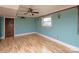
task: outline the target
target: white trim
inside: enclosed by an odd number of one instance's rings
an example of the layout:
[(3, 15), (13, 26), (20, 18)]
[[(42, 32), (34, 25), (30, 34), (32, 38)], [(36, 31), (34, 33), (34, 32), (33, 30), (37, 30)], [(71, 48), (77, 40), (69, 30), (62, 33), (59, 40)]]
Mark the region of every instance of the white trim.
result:
[(29, 32), (29, 33), (17, 34), (13, 37), (19, 36), (28, 35), (32, 34), (36, 34), (36, 32)]
[[(14, 35), (14, 37), (19, 36), (28, 35), (33, 34), (37, 34), (37, 32), (29, 32), (29, 33), (17, 34)], [(5, 36), (1, 36), (3, 37), (0, 37), (0, 39), (5, 39)]]
[[(75, 51), (78, 51), (79, 53), (79, 48), (71, 45), (58, 40), (51, 37), (49, 37), (40, 33), (36, 32), (29, 32), (29, 33), (17, 34), (16, 33), (14, 37), (19, 36), (28, 35), (33, 34), (37, 34), (46, 38), (52, 41), (56, 42), (65, 46)], [(6, 38), (4, 37), (4, 36), (0, 38), (2, 39)]]
[(79, 48), (71, 45), (58, 40), (51, 37), (49, 37), (45, 35), (38, 33), (37, 34), (46, 38), (52, 41), (56, 42), (65, 46), (75, 51), (78, 51), (79, 53)]

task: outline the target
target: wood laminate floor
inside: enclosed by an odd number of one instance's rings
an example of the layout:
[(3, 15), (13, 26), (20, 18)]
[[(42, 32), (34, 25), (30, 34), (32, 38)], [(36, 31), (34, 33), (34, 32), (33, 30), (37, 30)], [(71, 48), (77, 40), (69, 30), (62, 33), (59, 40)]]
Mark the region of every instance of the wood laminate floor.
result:
[(50, 52), (59, 53), (68, 52), (72, 52), (72, 50), (55, 42), (53, 42), (43, 37), (36, 34), (30, 34), (32, 35), (23, 36), (14, 38), (14, 39), (11, 37), (1, 41), (0, 44), (0, 52), (3, 52), (8, 53), (6, 52), (11, 53), (52, 53)]

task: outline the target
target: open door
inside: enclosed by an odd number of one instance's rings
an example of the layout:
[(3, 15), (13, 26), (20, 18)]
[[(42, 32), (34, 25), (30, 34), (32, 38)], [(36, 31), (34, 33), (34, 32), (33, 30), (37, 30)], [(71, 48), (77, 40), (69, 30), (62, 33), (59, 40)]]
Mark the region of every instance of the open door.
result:
[(14, 18), (5, 18), (5, 38), (10, 37), (14, 37)]

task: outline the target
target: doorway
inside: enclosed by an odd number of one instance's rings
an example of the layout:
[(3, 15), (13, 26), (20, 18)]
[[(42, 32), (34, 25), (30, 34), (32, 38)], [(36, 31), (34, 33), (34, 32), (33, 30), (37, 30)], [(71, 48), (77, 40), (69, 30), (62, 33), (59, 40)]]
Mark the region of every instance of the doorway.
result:
[(13, 37), (14, 39), (14, 18), (5, 18), (5, 38), (9, 37)]

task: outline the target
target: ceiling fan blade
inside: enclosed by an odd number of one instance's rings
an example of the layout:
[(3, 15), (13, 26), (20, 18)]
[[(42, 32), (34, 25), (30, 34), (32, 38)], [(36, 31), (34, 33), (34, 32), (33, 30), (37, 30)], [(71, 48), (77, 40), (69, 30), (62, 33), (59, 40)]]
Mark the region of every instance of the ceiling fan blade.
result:
[(35, 13), (39, 14), (39, 12), (33, 12), (31, 13)]
[(29, 13), (25, 13), (23, 14), (27, 14)]

